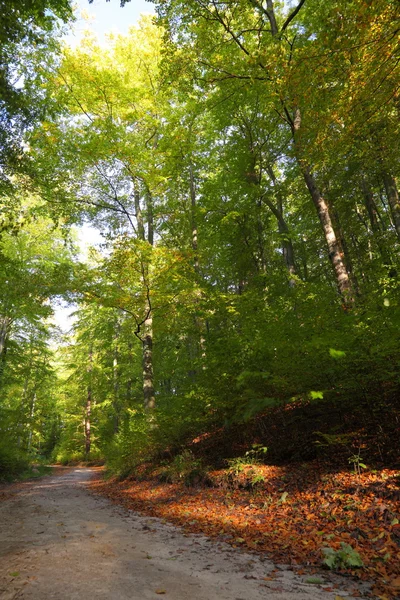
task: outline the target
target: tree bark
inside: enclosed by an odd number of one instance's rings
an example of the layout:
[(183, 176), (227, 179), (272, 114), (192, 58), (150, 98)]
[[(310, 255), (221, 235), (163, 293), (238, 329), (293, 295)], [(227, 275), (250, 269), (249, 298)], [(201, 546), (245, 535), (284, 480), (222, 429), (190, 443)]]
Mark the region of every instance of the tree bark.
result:
[(153, 340), (152, 317), (150, 312), (144, 324), (144, 334), (142, 339), (143, 351), (143, 385), (144, 403), (145, 411), (151, 414), (155, 408), (155, 394), (154, 385), (153, 362), (153, 358), (152, 354), (153, 348)]
[(114, 338), (113, 361), (113, 392), (114, 398), (113, 402), (114, 408), (114, 433), (118, 433), (120, 425), (120, 411), (121, 409), (119, 399), (119, 371), (118, 367), (119, 355), (118, 350), (119, 330), (120, 328), (118, 320), (115, 325)]
[(191, 243), (194, 256), (194, 267), (196, 274), (199, 274), (198, 244), (198, 232), (197, 228), (196, 207), (196, 193), (193, 170), (192, 164), (190, 164), (189, 169), (190, 199), (191, 197), (191, 224), (192, 236)]
[(148, 242), (152, 247), (154, 244), (154, 218), (153, 203), (153, 199), (151, 193), (147, 188), (146, 193), (146, 197), (147, 219), (147, 227), (148, 225), (147, 236)]
[[(278, 202), (276, 207), (267, 198), (265, 201), (273, 213), (277, 220), (278, 224), (278, 230), (282, 237), (282, 250), (284, 261), (291, 277), (292, 276), (297, 275), (297, 270), (294, 257), (294, 249), (289, 233), (289, 229), (283, 215), (283, 201), (281, 193), (278, 188), (278, 186), (274, 171), (270, 165), (267, 165), (267, 172), (273, 184)], [(289, 282), (292, 287), (295, 283), (295, 281), (292, 277)]]
[(85, 442), (85, 456), (87, 459), (90, 454), (91, 448), (91, 419), (92, 397), (92, 381), (93, 359), (93, 351), (90, 347), (88, 358), (88, 367), (87, 365), (88, 380), (86, 400), (85, 407), (84, 428)]
[(7, 347), (7, 343), (12, 321), (12, 319), (8, 317), (0, 317), (0, 383), (4, 372), (6, 361)]
[(137, 182), (135, 180), (134, 185), (134, 201), (136, 217), (137, 229), (137, 234), (140, 240), (145, 240), (145, 233), (143, 217), (141, 208), (140, 203), (140, 193)]
[(348, 270), (344, 261), (339, 242), (333, 227), (332, 221), (328, 204), (322, 195), (308, 166), (305, 166), (300, 160), (300, 166), (306, 184), (317, 212), (323, 231), (328, 249), (329, 258), (334, 271), (337, 285), (339, 292), (343, 298), (345, 304), (352, 304), (354, 300), (351, 282)]
[(354, 301), (354, 296), (349, 273), (341, 250), (339, 241), (335, 232), (328, 203), (321, 193), (309, 166), (302, 156), (301, 145), (298, 138), (301, 125), (301, 112), (297, 106), (291, 119), (289, 113), (286, 109), (286, 113), (290, 121), (297, 162), (317, 212), (327, 245), (329, 259), (333, 268), (334, 273), (338, 290), (342, 297), (345, 305), (351, 305)]
[(397, 187), (396, 182), (393, 176), (387, 172), (384, 172), (382, 176), (386, 192), (393, 221), (397, 236), (400, 241), (400, 205), (399, 192)]
[(373, 193), (366, 180), (364, 178), (362, 181), (362, 188), (365, 204), (370, 222), (371, 230), (375, 233), (380, 232), (380, 227), (377, 207), (374, 198)]

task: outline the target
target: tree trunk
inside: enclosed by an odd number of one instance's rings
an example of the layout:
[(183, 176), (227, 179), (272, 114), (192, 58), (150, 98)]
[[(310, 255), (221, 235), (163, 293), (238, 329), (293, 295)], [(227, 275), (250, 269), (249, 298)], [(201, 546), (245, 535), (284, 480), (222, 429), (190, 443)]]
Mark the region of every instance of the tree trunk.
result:
[[(294, 256), (294, 249), (289, 233), (289, 229), (283, 215), (283, 201), (281, 193), (278, 187), (278, 183), (275, 176), (272, 166), (268, 165), (267, 170), (269, 176), (273, 184), (278, 202), (276, 207), (267, 198), (266, 203), (276, 217), (278, 224), (278, 230), (281, 235), (282, 243), (282, 251), (284, 260), (290, 276), (296, 275), (297, 273)], [(290, 278), (290, 284), (292, 287), (295, 283), (294, 278)]]
[(152, 315), (148, 313), (148, 316), (144, 324), (144, 334), (142, 339), (143, 351), (143, 383), (144, 403), (145, 411), (148, 413), (153, 413), (155, 406), (155, 394), (154, 385), (153, 362), (153, 355), (152, 357), (153, 344)]
[(301, 125), (301, 112), (297, 106), (291, 119), (289, 113), (286, 108), (286, 113), (290, 121), (297, 162), (306, 184), (317, 212), (323, 231), (328, 249), (328, 255), (334, 271), (337, 287), (346, 305), (352, 304), (354, 300), (352, 287), (349, 273), (345, 263), (338, 239), (335, 232), (333, 225), (329, 207), (326, 200), (322, 195), (317, 185), (314, 177), (309, 166), (302, 156), (301, 149), (301, 144), (298, 138)]
[(375, 233), (380, 232), (380, 227), (378, 217), (378, 212), (376, 204), (374, 200), (373, 193), (366, 180), (363, 178), (362, 184), (362, 188), (365, 204), (370, 222), (371, 230)]
[(91, 419), (92, 397), (92, 381), (93, 359), (93, 351), (90, 347), (88, 358), (88, 365), (87, 369), (88, 377), (87, 393), (85, 407), (84, 427), (85, 443), (85, 457), (88, 458), (90, 454), (91, 446)]
[[(193, 264), (196, 275), (200, 276), (200, 270), (198, 252), (198, 239), (197, 218), (196, 214), (197, 204), (195, 182), (192, 163), (189, 166), (189, 179), (191, 208), (191, 242), (193, 253)], [(196, 315), (194, 315), (194, 320), (195, 326), (199, 333), (198, 343), (199, 349), (203, 364), (201, 368), (205, 369), (205, 364), (206, 352), (205, 347), (206, 341), (203, 332), (203, 321)], [(190, 371), (189, 376), (196, 377), (196, 369)], [(196, 298), (196, 304), (198, 304), (200, 298)]]
[(9, 317), (0, 317), (0, 382), (4, 372), (6, 361), (7, 347), (7, 343), (11, 325), (12, 321)]
[(400, 241), (400, 202), (398, 189), (394, 177), (387, 172), (383, 172), (383, 180), (389, 204), (394, 226), (397, 234)]
[(90, 455), (91, 447), (91, 417), (92, 395), (92, 391), (91, 386), (88, 386), (85, 410), (85, 419), (84, 423), (85, 435), (85, 455), (87, 459)]
[(154, 244), (154, 222), (153, 203), (153, 199), (151, 193), (147, 188), (146, 193), (146, 201), (147, 215), (148, 234), (147, 236), (148, 242), (152, 247)]
[(194, 258), (194, 268), (197, 275), (199, 272), (198, 247), (198, 235), (196, 213), (196, 192), (194, 179), (193, 168), (191, 163), (189, 169), (190, 196), (191, 200), (191, 222), (192, 238), (191, 242)]
[(117, 320), (115, 327), (114, 338), (113, 361), (113, 392), (114, 400), (113, 398), (114, 414), (114, 433), (118, 433), (120, 425), (120, 415), (119, 388), (119, 371), (118, 366), (119, 356), (118, 351), (119, 329), (119, 323)]
[(140, 240), (145, 240), (145, 234), (143, 218), (142, 212), (140, 204), (140, 194), (137, 182), (135, 180), (134, 185), (134, 201), (136, 217), (137, 229), (137, 234)]
[(32, 437), (33, 419), (34, 417), (36, 404), (37, 396), (36, 392), (34, 392), (32, 399), (30, 410), (29, 420), (29, 424), (28, 445), (28, 452), (30, 452), (32, 443)]
[(346, 304), (351, 304), (354, 299), (349, 273), (345, 264), (338, 239), (334, 230), (328, 204), (322, 195), (309, 168), (300, 162), (303, 176), (317, 212), (324, 234), (328, 249), (329, 258), (331, 262), (334, 272), (338, 289)]

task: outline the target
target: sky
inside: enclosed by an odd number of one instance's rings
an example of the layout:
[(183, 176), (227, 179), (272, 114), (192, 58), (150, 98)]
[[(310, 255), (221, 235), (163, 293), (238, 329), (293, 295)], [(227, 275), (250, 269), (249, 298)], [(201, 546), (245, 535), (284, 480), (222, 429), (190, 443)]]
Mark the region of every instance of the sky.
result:
[[(141, 14), (154, 13), (153, 5), (145, 0), (131, 0), (121, 9), (119, 0), (94, 0), (91, 5), (87, 0), (75, 0), (75, 13), (78, 19), (73, 25), (72, 31), (64, 37), (64, 42), (73, 47), (77, 46), (82, 38), (84, 30), (89, 30), (95, 34), (101, 43), (106, 43), (106, 33), (117, 33), (126, 34), (131, 26), (136, 25)], [(79, 236), (82, 258), (87, 254), (88, 246), (98, 244), (104, 241), (97, 230), (87, 224), (79, 228)], [(71, 328), (73, 321), (71, 314), (76, 310), (76, 306), (71, 306), (64, 303), (55, 306), (54, 322), (65, 332)]]
[[(77, 22), (73, 26), (74, 31), (64, 39), (68, 44), (73, 46), (77, 45), (82, 37), (83, 30), (88, 29), (92, 31), (103, 41), (106, 33), (119, 33), (126, 34), (130, 26), (137, 24), (140, 14), (147, 13), (154, 13), (154, 7), (152, 3), (145, 0), (129, 0), (122, 9), (120, 6), (120, 0), (111, 0), (107, 3), (106, 0), (95, 0), (90, 5), (88, 0), (75, 0), (75, 13), (78, 18)], [(87, 15), (90, 19), (82, 18), (82, 13)]]

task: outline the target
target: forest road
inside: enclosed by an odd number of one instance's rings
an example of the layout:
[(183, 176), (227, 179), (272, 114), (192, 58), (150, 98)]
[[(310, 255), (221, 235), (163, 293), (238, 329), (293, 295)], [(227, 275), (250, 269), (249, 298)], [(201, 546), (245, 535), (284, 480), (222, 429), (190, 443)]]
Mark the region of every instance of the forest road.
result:
[(185, 534), (181, 529), (157, 519), (139, 515), (112, 504), (106, 499), (91, 494), (85, 486), (93, 474), (90, 468), (66, 469), (62, 474), (15, 486), (0, 505), (0, 599), (51, 600), (153, 600), (161, 595), (170, 600), (323, 600), (333, 599), (338, 596), (345, 597), (348, 593), (337, 590), (333, 593), (325, 591), (303, 580), (282, 566), (271, 576), (274, 565), (270, 562), (199, 535)]

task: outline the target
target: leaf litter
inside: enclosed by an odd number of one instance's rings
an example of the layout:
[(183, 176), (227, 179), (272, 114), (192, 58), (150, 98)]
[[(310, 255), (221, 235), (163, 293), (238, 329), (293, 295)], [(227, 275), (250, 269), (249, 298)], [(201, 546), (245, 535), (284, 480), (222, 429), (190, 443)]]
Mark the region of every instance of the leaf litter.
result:
[[(400, 525), (399, 520), (400, 481), (398, 471), (386, 469), (357, 473), (347, 470), (336, 471), (318, 463), (309, 463), (292, 466), (257, 466), (263, 480), (251, 489), (227, 486), (225, 469), (209, 473), (212, 486), (185, 487), (184, 483), (161, 483), (155, 474), (144, 479), (140, 472), (126, 480), (96, 478), (91, 484), (92, 490), (130, 509), (167, 520), (183, 527), (189, 532), (202, 533), (236, 547), (268, 555), (275, 563), (289, 565), (300, 574), (312, 574), (320, 572), (324, 556), (324, 548), (340, 554), (341, 549), (350, 547), (360, 558), (363, 567), (354, 566), (354, 562), (339, 561), (336, 571), (354, 581), (373, 582), (370, 596), (385, 600), (400, 597)], [(355, 585), (352, 596), (358, 597), (360, 593)]]

